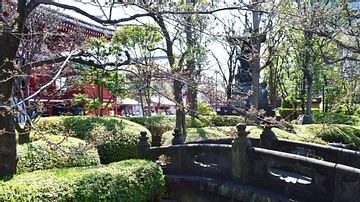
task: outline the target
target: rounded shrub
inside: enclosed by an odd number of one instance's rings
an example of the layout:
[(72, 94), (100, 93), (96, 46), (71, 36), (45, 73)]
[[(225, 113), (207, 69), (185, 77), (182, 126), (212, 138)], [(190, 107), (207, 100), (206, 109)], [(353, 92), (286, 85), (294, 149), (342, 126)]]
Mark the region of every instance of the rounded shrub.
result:
[(173, 130), (175, 127), (175, 116), (143, 116), (139, 117), (127, 117), (123, 119), (128, 120), (139, 124), (145, 127), (146, 128), (150, 131), (152, 136), (152, 140), (151, 145), (154, 146), (159, 146), (162, 136), (163, 133), (169, 130)]
[[(127, 159), (137, 158), (137, 145), (141, 131), (147, 131), (148, 135), (146, 136), (151, 137), (151, 132), (144, 127), (136, 123), (126, 120), (122, 120), (116, 117), (98, 117), (76, 116), (71, 116), (67, 117), (64, 117), (63, 120), (66, 130), (70, 130), (74, 131), (75, 137), (82, 139), (91, 141), (94, 140), (95, 136), (100, 136), (107, 133), (112, 137), (104, 144), (97, 146), (98, 151), (100, 158), (102, 164), (106, 164)], [(149, 138), (149, 142), (152, 140)], [(121, 124), (118, 123), (121, 121)]]
[(325, 112), (327, 113), (316, 113), (312, 114), (313, 123), (320, 124), (336, 124), (355, 125), (360, 125), (360, 119), (358, 116), (344, 115), (344, 114)]
[(206, 119), (210, 120), (213, 125), (218, 126), (236, 126), (239, 122), (244, 123), (246, 122), (246, 118), (242, 116), (223, 116), (217, 115), (219, 116), (208, 116), (208, 118)]
[(55, 116), (51, 117), (41, 118), (34, 124), (36, 128), (47, 134), (54, 135), (59, 135), (63, 134), (66, 130), (62, 120), (65, 117), (61, 116)]
[(55, 202), (80, 201), (85, 201), (89, 202), (96, 201), (115, 201), (138, 202), (158, 201), (163, 197), (165, 190), (165, 180), (160, 166), (152, 162), (143, 160), (127, 160), (106, 165), (87, 167), (83, 167), (64, 169), (57, 169), (38, 171), (17, 175), (5, 182), (0, 182), (1, 189), (0, 196), (0, 201), (8, 201), (12, 202), (19, 201), (51, 201)]
[[(32, 172), (32, 171), (48, 169), (56, 168), (73, 167), (77, 167), (95, 165), (101, 164), (98, 153), (96, 149), (92, 149), (75, 155), (67, 154), (57, 148), (49, 147), (47, 143), (43, 140), (39, 140), (31, 143), (23, 144), (17, 146), (17, 152), (19, 160), (17, 164), (17, 173)], [(66, 150), (70, 151), (74, 151), (77, 149), (79, 144), (84, 144), (84, 141), (76, 138), (68, 137), (68, 139), (61, 143), (61, 147)], [(56, 137), (52, 136), (50, 139), (54, 141), (60, 141), (60, 137)]]

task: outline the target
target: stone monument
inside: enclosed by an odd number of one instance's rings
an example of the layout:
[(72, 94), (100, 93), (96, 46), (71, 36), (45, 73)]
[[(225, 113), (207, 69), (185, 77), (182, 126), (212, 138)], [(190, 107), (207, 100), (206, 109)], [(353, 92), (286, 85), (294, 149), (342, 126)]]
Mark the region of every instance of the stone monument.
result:
[[(251, 67), (249, 63), (246, 59), (247, 55), (250, 54), (251, 49), (251, 45), (247, 42), (243, 42), (241, 50), (237, 52), (237, 58), (238, 70), (235, 76), (235, 86), (232, 90), (232, 94), (234, 97), (234, 101), (230, 102), (230, 106), (220, 108), (220, 114), (224, 115), (226, 114), (242, 114), (242, 110), (246, 110), (250, 108), (251, 102), (251, 95), (248, 94), (252, 89), (252, 74)], [(258, 102), (259, 109), (264, 109), (267, 113), (264, 115), (269, 115), (271, 116), (276, 114), (272, 111), (272, 107), (269, 104), (267, 85), (267, 82), (261, 82), (259, 89), (259, 104)], [(237, 108), (241, 109), (241, 110), (236, 110), (236, 113), (233, 109), (234, 105)]]

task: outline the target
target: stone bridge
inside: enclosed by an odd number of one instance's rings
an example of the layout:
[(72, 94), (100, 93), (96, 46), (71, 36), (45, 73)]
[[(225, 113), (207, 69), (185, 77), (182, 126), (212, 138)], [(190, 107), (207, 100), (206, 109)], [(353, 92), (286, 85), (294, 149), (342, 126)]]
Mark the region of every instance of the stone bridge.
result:
[(246, 202), (255, 201), (290, 201), (343, 202), (360, 201), (360, 153), (357, 151), (296, 141), (277, 139), (270, 126), (265, 126), (259, 140), (247, 137), (246, 125), (238, 123), (237, 128), (237, 138), (232, 138), (183, 143), (178, 130), (174, 129), (174, 138), (171, 146), (150, 147), (147, 141), (146, 132), (141, 132), (140, 141), (138, 145), (138, 153), (140, 158), (148, 159), (160, 164), (165, 175), (167, 188), (177, 200), (186, 202), (197, 201), (242, 201)]

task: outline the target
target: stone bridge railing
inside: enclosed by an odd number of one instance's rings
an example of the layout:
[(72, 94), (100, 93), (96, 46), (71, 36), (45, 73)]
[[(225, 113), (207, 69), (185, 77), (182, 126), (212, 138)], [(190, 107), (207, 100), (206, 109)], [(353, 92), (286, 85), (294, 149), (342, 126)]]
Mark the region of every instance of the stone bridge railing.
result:
[[(228, 180), (236, 184), (254, 187), (280, 194), (289, 198), (302, 201), (358, 201), (360, 197), (360, 169), (358, 169), (358, 160), (348, 160), (359, 156), (357, 152), (342, 149), (284, 140), (277, 140), (270, 127), (266, 127), (260, 137), (260, 141), (254, 140), (263, 148), (251, 146), (251, 142), (247, 136), (249, 132), (245, 131), (246, 126), (243, 124), (237, 124), (237, 137), (232, 140), (228, 139), (220, 140), (210, 143), (203, 142), (183, 144), (180, 138), (180, 134), (175, 130), (173, 142), (173, 146), (150, 147), (147, 141), (146, 133), (142, 131), (138, 147), (139, 149), (139, 157), (151, 160), (159, 163), (162, 167), (165, 174), (170, 174), (192, 176), (198, 176), (216, 179)], [(304, 157), (293, 151), (307, 151), (311, 150), (311, 154), (322, 155), (320, 159), (310, 157), (308, 152)], [(339, 164), (344, 162), (351, 166)], [(279, 151), (273, 150), (275, 146)]]

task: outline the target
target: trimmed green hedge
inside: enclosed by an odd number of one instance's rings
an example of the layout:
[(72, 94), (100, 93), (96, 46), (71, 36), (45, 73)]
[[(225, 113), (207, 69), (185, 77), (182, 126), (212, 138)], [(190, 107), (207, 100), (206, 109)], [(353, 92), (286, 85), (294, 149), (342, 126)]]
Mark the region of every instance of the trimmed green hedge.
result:
[[(77, 155), (68, 155), (58, 149), (51, 149), (45, 141), (40, 140), (31, 143), (19, 145), (17, 147), (17, 153), (19, 160), (17, 164), (17, 173), (31, 172), (36, 170), (40, 170), (56, 168), (73, 167), (77, 167), (95, 165), (99, 165), (100, 161), (98, 153), (96, 149), (89, 150), (85, 152), (81, 153)], [(64, 149), (68, 150), (73, 151), (78, 147), (79, 143), (83, 143), (84, 141), (74, 138), (69, 137), (67, 141), (62, 142), (61, 145)], [(59, 141), (61, 137), (51, 137), (50, 139), (54, 141)]]
[(165, 182), (162, 170), (158, 165), (152, 162), (143, 160), (127, 160), (106, 165), (90, 167), (63, 169), (57, 169), (38, 171), (17, 175), (8, 181), (4, 182), (0, 182), (0, 201), (8, 201), (12, 202), (19, 201), (48, 201), (57, 202), (62, 201), (66, 202), (71, 201), (116, 201), (137, 202), (158, 201), (163, 197), (165, 190)]
[[(246, 118), (243, 116), (226, 116), (219, 115), (215, 116), (206, 116), (202, 117), (206, 120), (209, 120), (213, 125), (218, 126), (231, 126), (235, 127), (238, 123), (246, 123)], [(206, 126), (209, 126), (209, 123), (207, 123)], [(205, 122), (204, 120), (203, 122)]]
[(154, 146), (159, 146), (160, 144), (161, 138), (163, 133), (169, 130), (174, 130), (175, 128), (175, 116), (136, 116), (132, 117), (124, 117), (123, 119), (131, 121), (141, 125), (148, 129), (151, 133), (152, 137), (151, 136), (152, 140), (151, 145)]
[(122, 120), (122, 122), (112, 134), (112, 140), (104, 144), (97, 147), (101, 163), (106, 164), (127, 159), (137, 158), (137, 145), (141, 131), (145, 131), (148, 133), (149, 141), (151, 143), (151, 132), (142, 126), (133, 122), (115, 117), (101, 117), (79, 116), (63, 116), (59, 117), (52, 117), (42, 118), (36, 125), (39, 129), (47, 134), (53, 134), (60, 135), (72, 130), (74, 133), (73, 137), (85, 140), (93, 140), (93, 134), (103, 134), (107, 132), (113, 131), (116, 126)]
[(35, 127), (36, 127), (46, 134), (55, 135), (60, 135), (67, 131), (62, 121), (62, 119), (65, 117), (63, 116), (55, 116), (51, 117), (47, 117), (41, 118), (35, 123)]
[[(62, 119), (64, 126), (67, 130), (71, 130), (75, 132), (74, 138), (75, 137), (86, 140), (93, 140), (93, 135), (90, 131), (96, 131), (95, 133), (100, 133), (109, 132), (113, 130), (115, 131), (111, 134), (112, 139), (104, 144), (97, 147), (100, 158), (102, 164), (106, 164), (127, 159), (138, 158), (137, 149), (137, 145), (141, 131), (147, 131), (149, 137), (151, 137), (151, 132), (142, 126), (133, 122), (126, 120), (122, 120), (116, 117), (99, 117), (77, 116), (69, 116)], [(123, 122), (114, 130), (114, 128), (118, 125), (119, 121)], [(149, 142), (152, 140), (149, 138)]]
[[(240, 122), (246, 122), (246, 119), (242, 116), (235, 116), (207, 115), (205, 116), (198, 116), (193, 119), (189, 116), (186, 116), (186, 124), (187, 128), (194, 128), (205, 127), (214, 125), (219, 126), (236, 126)], [(163, 133), (169, 130), (175, 130), (175, 116), (153, 116), (149, 117), (127, 117), (123, 119), (132, 121), (144, 126), (150, 130), (152, 134), (157, 133)], [(158, 130), (161, 129), (161, 131)]]
[[(280, 114), (282, 119), (289, 120), (287, 121), (296, 120), (301, 113), (301, 109), (294, 110), (293, 108), (280, 108), (279, 111)], [(312, 114), (320, 113), (321, 111), (321, 109), (317, 108), (312, 108), (311, 110)]]
[(333, 113), (327, 112), (329, 113), (317, 113), (312, 115), (313, 123), (316, 124), (343, 124), (348, 125), (359, 126), (360, 124), (360, 118), (357, 116), (346, 115), (337, 113)]

